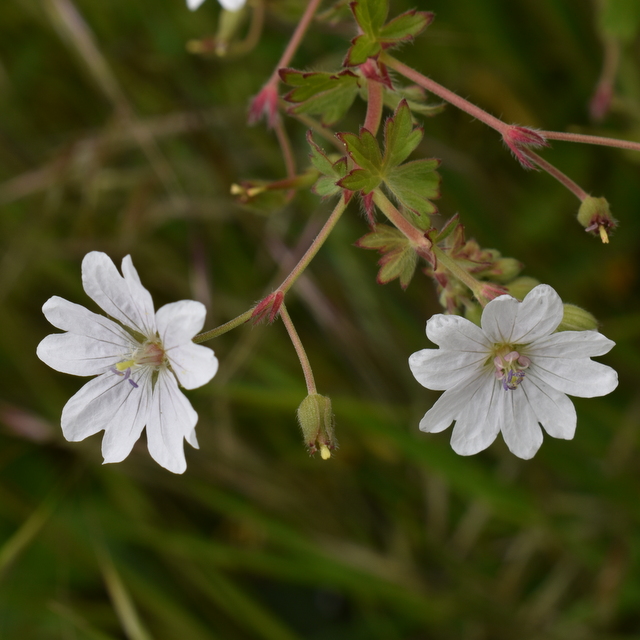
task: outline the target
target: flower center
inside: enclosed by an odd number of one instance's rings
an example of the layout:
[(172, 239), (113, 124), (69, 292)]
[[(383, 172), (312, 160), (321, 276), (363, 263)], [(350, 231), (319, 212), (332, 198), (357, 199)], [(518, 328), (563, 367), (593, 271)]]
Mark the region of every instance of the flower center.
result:
[(499, 354), (493, 360), (496, 370), (495, 374), (497, 379), (502, 381), (503, 390), (515, 390), (521, 383), (525, 376), (525, 370), (531, 363), (530, 359), (525, 356), (521, 355), (516, 351), (511, 351), (505, 355)]
[(143, 366), (152, 367), (157, 369), (166, 363), (166, 357), (162, 344), (158, 341), (147, 341), (134, 350), (131, 354), (131, 358), (117, 363), (109, 369), (118, 376), (123, 376), (123, 380), (128, 380), (133, 387), (137, 389), (138, 385), (131, 377), (132, 367)]

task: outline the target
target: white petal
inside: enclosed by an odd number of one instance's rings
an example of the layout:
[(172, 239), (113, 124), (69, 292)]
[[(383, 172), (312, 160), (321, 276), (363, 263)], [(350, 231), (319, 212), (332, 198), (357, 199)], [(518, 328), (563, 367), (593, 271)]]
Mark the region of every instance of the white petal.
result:
[(577, 420), (575, 408), (572, 402), (565, 394), (558, 391), (541, 380), (534, 377), (527, 376), (519, 388), (526, 396), (539, 422), (550, 436), (568, 440), (574, 438)]
[(526, 352), (528, 357), (542, 356), (571, 359), (600, 356), (609, 352), (614, 347), (615, 343), (596, 331), (564, 331), (539, 339), (528, 347)]
[(202, 4), (204, 0), (187, 0), (187, 5), (190, 10), (196, 10)]
[(444, 348), (462, 351), (477, 352), (486, 352), (492, 347), (483, 331), (476, 325), (466, 319), (456, 315), (436, 314), (429, 319), (426, 330), (428, 338), (437, 345)]
[(56, 370), (75, 375), (96, 375), (123, 358), (122, 355), (130, 353), (137, 343), (118, 325), (109, 319), (91, 312), (85, 308), (58, 297), (51, 297), (43, 307), (44, 316), (55, 326), (68, 331), (68, 333), (51, 335), (42, 340), (37, 349), (37, 355), (44, 362)]
[(37, 354), (40, 359), (55, 370), (72, 375), (83, 376), (98, 375), (125, 358), (126, 354), (131, 352), (131, 347), (101, 342), (94, 339), (68, 333), (50, 335), (44, 338), (37, 347)]
[(409, 359), (409, 366), (414, 376), (421, 385), (433, 390), (443, 390), (451, 388), (464, 381), (477, 375), (485, 363), (488, 357), (487, 353), (460, 352), (441, 348), (439, 349), (425, 349), (412, 354)]
[(220, 4), (225, 10), (233, 12), (238, 10), (242, 8), (245, 4), (247, 0), (219, 0)]
[(112, 373), (105, 373), (89, 382), (67, 402), (63, 410), (61, 423), (65, 438), (70, 441), (79, 441), (104, 429), (106, 431), (102, 447), (105, 462), (118, 462), (126, 457), (139, 437), (149, 415), (150, 389), (150, 370), (146, 368), (132, 375), (139, 386), (135, 388), (122, 377)]
[(189, 343), (166, 352), (171, 364), (172, 369), (176, 375), (180, 384), (187, 389), (193, 389), (202, 386), (211, 380), (216, 373), (218, 368), (218, 361), (212, 350), (206, 347), (192, 343)]
[(165, 350), (169, 350), (175, 347), (189, 343), (192, 339), (203, 327), (207, 310), (202, 303), (190, 300), (184, 300), (165, 305), (158, 310), (156, 317), (157, 329)]
[(450, 426), (452, 422), (460, 416), (466, 408), (469, 399), (485, 382), (487, 376), (480, 376), (474, 379), (447, 390), (436, 402), (430, 410), (425, 415), (421, 421), (419, 426), (420, 430), (427, 432), (434, 433), (440, 432)]
[(154, 390), (150, 416), (147, 426), (147, 439), (150, 454), (160, 465), (174, 473), (183, 473), (186, 469), (186, 462), (184, 452), (184, 439), (192, 440), (194, 428), (198, 417), (188, 400), (180, 391), (174, 376), (166, 371), (160, 371)]
[(606, 395), (615, 389), (618, 384), (618, 375), (611, 367), (592, 361), (587, 358), (572, 359), (554, 358), (536, 356), (526, 373), (527, 377), (532, 376), (545, 382), (560, 392), (579, 397), (594, 397)]
[(454, 451), (460, 455), (473, 455), (485, 449), (494, 442), (500, 430), (500, 425), (496, 415), (495, 396), (500, 393), (500, 386), (493, 375), (483, 375), (477, 382), (467, 400), (465, 406), (456, 420), (451, 439), (451, 445)]
[(155, 317), (152, 300), (149, 293), (141, 284), (128, 255), (123, 261), (124, 279), (119, 273), (113, 262), (106, 254), (99, 252), (91, 252), (84, 257), (82, 265), (82, 278), (85, 291), (107, 314), (129, 327), (147, 336), (155, 335)]
[(484, 309), (481, 322), (482, 328), (492, 342), (499, 343), (528, 344), (552, 333), (561, 322), (563, 315), (563, 307), (561, 299), (555, 291), (548, 285), (538, 285), (528, 294), (521, 303), (509, 296), (501, 296), (490, 302)]
[(521, 387), (511, 391), (502, 389), (500, 393), (496, 394), (496, 401), (497, 416), (505, 443), (513, 454), (523, 459), (531, 459), (541, 446), (543, 439), (542, 431), (538, 423), (536, 415), (526, 395), (522, 391)]

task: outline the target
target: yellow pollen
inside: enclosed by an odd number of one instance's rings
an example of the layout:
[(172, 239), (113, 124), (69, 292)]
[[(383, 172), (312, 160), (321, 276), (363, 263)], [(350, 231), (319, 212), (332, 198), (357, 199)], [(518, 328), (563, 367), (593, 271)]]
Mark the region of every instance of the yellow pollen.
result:
[(321, 457), (323, 460), (327, 460), (331, 457), (331, 453), (329, 449), (326, 445), (322, 444), (320, 448), (320, 453)]
[(116, 364), (115, 367), (118, 371), (124, 371), (128, 369), (134, 365), (136, 361), (132, 360), (127, 360), (129, 361), (121, 362)]
[(606, 229), (603, 225), (599, 225), (598, 229), (599, 231), (600, 236), (603, 243), (609, 243), (609, 240), (608, 235)]

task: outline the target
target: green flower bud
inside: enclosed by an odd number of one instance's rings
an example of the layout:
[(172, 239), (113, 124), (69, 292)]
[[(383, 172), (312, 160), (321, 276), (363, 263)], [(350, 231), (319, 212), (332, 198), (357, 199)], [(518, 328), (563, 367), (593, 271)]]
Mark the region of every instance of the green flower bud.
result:
[(510, 296), (522, 301), (529, 291), (540, 284), (535, 278), (531, 278), (528, 276), (522, 276), (514, 280), (507, 285), (507, 290)]
[(337, 443), (334, 432), (335, 428), (335, 422), (330, 398), (317, 394), (311, 394), (304, 399), (297, 410), (297, 416), (303, 435), (304, 441), (311, 455), (315, 454), (319, 449), (322, 459), (326, 460), (331, 457), (331, 452), (337, 448)]
[(597, 329), (598, 325), (597, 321), (593, 315), (587, 311), (575, 305), (569, 304), (564, 304), (563, 318), (556, 331), (565, 331), (570, 330), (574, 331), (593, 330)]
[(617, 228), (617, 222), (611, 214), (609, 204), (605, 198), (596, 198), (589, 195), (581, 204), (577, 217), (579, 223), (584, 227), (587, 232), (598, 232), (603, 243), (609, 243), (608, 231)]
[(514, 258), (507, 258), (509, 257), (497, 259), (490, 271), (492, 279), (500, 283), (507, 283), (516, 278), (522, 269), (523, 264)]

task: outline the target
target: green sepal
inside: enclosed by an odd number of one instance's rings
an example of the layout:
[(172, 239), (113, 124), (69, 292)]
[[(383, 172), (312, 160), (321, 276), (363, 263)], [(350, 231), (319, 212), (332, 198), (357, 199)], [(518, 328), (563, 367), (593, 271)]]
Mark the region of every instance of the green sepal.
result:
[(291, 69), (282, 69), (280, 73), (281, 78), (285, 83), (295, 87), (283, 97), (286, 101), (297, 104), (289, 108), (289, 112), (294, 114), (305, 113), (312, 115), (320, 115), (323, 124), (332, 125), (343, 117), (350, 108), (359, 92), (361, 79), (349, 70), (344, 70), (338, 73), (318, 72), (310, 72), (306, 73)]
[(557, 332), (566, 331), (573, 331), (596, 330), (598, 327), (598, 323), (595, 317), (587, 311), (573, 304), (563, 304), (563, 318), (556, 330)]
[[(429, 199), (439, 197), (440, 176), (435, 171), (440, 162), (436, 159), (425, 159), (410, 162), (393, 168), (386, 172), (384, 176), (385, 184), (401, 205), (405, 207), (422, 218), (437, 212), (437, 208)], [(428, 229), (430, 225), (430, 221), (425, 227), (420, 228)]]
[(385, 150), (383, 162), (383, 169), (393, 168), (400, 164), (416, 149), (423, 137), (423, 132), (422, 128), (414, 128), (411, 112), (406, 100), (401, 100), (393, 116), (387, 119), (384, 129)]

